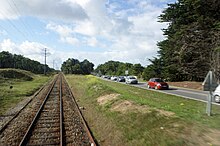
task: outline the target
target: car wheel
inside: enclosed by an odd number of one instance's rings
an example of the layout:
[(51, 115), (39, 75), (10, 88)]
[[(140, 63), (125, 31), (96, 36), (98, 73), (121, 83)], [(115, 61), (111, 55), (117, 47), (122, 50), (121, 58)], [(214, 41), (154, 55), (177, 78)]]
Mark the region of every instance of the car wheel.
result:
[(147, 88), (150, 89), (150, 85), (148, 83)]
[(214, 100), (216, 103), (220, 103), (220, 96), (216, 95), (215, 97), (214, 95)]

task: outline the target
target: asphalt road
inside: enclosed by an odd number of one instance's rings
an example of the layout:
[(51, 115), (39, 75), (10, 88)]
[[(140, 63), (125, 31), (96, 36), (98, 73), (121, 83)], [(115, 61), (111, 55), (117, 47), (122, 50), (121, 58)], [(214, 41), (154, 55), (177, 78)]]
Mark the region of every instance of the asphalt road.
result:
[[(201, 101), (207, 101), (208, 91), (203, 91), (190, 89), (175, 87), (170, 86), (169, 90), (157, 90), (156, 91), (165, 93), (179, 96), (186, 98), (188, 98)], [(134, 83), (133, 86), (135, 86), (150, 90), (154, 90), (156, 89), (149, 89), (147, 88), (147, 84), (145, 83), (139, 83), (135, 85)]]
[[(164, 93), (178, 96), (185, 98), (191, 99), (204, 102), (207, 102), (208, 93), (210, 92), (206, 91), (203, 91), (192, 89), (183, 88), (170, 86), (169, 90), (162, 90), (148, 89), (147, 87), (147, 83), (143, 82), (139, 82), (138, 84), (130, 84), (128, 85), (134, 86), (145, 89), (150, 90), (155, 90), (155, 91)], [(213, 102), (212, 102), (213, 104), (220, 105), (220, 104)], [(125, 84), (124, 82), (123, 84)]]
[[(185, 98), (186, 98), (199, 101), (206, 102), (207, 102), (207, 98), (209, 93), (209, 91), (202, 91), (193, 89), (189, 89), (185, 88), (177, 87), (170, 86), (168, 90), (162, 90), (148, 89), (147, 87), (147, 83), (141, 82), (137, 83), (139, 84), (130, 84), (130, 85), (145, 89), (150, 90), (155, 90), (155, 91), (164, 93), (178, 96)], [(220, 105), (219, 103), (212, 102), (212, 104), (219, 105)]]

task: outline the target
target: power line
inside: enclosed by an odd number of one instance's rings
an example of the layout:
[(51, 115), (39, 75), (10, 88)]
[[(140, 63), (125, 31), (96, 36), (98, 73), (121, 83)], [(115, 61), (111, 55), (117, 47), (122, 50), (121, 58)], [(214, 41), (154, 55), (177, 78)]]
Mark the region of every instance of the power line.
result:
[[(8, 3), (11, 9), (11, 12), (16, 14), (18, 17), (22, 16), (18, 9), (18, 8), (14, 1), (13, 0), (12, 3), (10, 2), (10, 0), (7, 0)], [(27, 35), (27, 38), (31, 38), (29, 37), (33, 38), (31, 37), (35, 35), (31, 34), (31, 33), (27, 27), (27, 26), (23, 20), (24, 19), (19, 19), (21, 20), (17, 22), (20, 22), (20, 26), (22, 26), (24, 31), (25, 31), (26, 34), (25, 34), (22, 32), (24, 35)], [(13, 6), (14, 6), (15, 7), (11, 7)], [(11, 4), (14, 3), (12, 4), (14, 5)]]
[(28, 37), (20, 30), (18, 29), (20, 28), (16, 28), (18, 27), (14, 24), (13, 23), (7, 16), (8, 15), (5, 15), (1, 10), (0, 13), (4, 16), (6, 16), (6, 19), (14, 29), (18, 31), (23, 37), (29, 41)]
[(46, 61), (47, 53), (47, 49), (45, 47), (45, 60), (44, 71), (44, 75), (46, 75)]
[[(30, 32), (30, 36), (32, 37), (35, 36), (34, 31), (33, 33), (32, 29), (29, 28), (31, 28), (27, 22), (25, 23), (21, 18), (21, 21), (27, 31)], [(18, 15), (22, 16), (21, 13), (14, 0), (12, 0), (12, 2), (16, 10), (17, 14), (20, 14)]]

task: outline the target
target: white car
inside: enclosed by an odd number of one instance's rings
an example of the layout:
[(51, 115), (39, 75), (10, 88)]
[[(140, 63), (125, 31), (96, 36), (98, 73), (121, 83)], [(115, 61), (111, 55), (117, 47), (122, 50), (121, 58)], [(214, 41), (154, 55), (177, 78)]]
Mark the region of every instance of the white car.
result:
[(220, 85), (218, 85), (213, 94), (214, 100), (215, 102), (220, 103)]
[(127, 83), (132, 84), (137, 84), (138, 82), (137, 78), (136, 78), (133, 76), (129, 76), (125, 78), (126, 85)]
[(116, 81), (117, 79), (117, 77), (116, 76), (112, 76), (110, 79), (113, 81)]

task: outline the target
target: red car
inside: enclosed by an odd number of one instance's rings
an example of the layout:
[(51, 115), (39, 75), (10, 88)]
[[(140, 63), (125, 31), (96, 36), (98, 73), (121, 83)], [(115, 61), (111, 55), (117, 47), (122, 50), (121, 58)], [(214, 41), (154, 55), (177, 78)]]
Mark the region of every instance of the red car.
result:
[(148, 81), (147, 86), (149, 88), (153, 88), (158, 90), (163, 89), (169, 89), (169, 85), (160, 78), (152, 78)]

